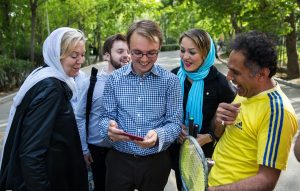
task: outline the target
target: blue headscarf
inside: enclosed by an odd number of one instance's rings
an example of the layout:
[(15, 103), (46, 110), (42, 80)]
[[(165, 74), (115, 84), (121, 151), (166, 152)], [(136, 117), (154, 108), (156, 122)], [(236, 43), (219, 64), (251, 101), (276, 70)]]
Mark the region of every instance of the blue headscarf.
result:
[(198, 132), (200, 132), (202, 125), (203, 118), (202, 109), (203, 105), (204, 79), (208, 74), (212, 65), (214, 64), (215, 58), (215, 47), (212, 39), (209, 36), (210, 40), (210, 49), (208, 54), (204, 61), (204, 62), (197, 71), (191, 72), (187, 72), (184, 68), (184, 64), (181, 58), (180, 63), (180, 68), (177, 74), (179, 78), (181, 84), (182, 90), (183, 95), (184, 93), (184, 83), (187, 75), (191, 80), (193, 80), (192, 86), (189, 92), (187, 101), (186, 110), (185, 125), (188, 125), (188, 118), (193, 116), (194, 120), (194, 124), (198, 124), (199, 126)]

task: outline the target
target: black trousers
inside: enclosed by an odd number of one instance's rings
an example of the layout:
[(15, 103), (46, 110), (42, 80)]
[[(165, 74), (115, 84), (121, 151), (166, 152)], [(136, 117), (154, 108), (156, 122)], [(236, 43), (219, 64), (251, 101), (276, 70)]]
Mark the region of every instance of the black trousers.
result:
[(181, 145), (177, 143), (172, 143), (169, 149), (171, 158), (171, 168), (175, 171), (176, 183), (178, 191), (181, 191), (182, 189), (182, 181), (179, 166), (180, 147)]
[(96, 145), (89, 144), (89, 149), (91, 153), (93, 160), (92, 164), (91, 162), (91, 167), (93, 175), (94, 184), (95, 186), (94, 191), (103, 191), (105, 190), (106, 170), (106, 166), (105, 161), (109, 148), (94, 146)]
[(171, 164), (170, 155), (168, 151), (164, 151), (156, 154), (145, 156), (136, 156), (128, 154), (114, 150), (110, 150), (106, 158), (107, 171), (106, 178), (106, 191), (132, 191), (137, 188), (140, 191), (163, 191), (165, 186), (167, 183), (171, 168)]

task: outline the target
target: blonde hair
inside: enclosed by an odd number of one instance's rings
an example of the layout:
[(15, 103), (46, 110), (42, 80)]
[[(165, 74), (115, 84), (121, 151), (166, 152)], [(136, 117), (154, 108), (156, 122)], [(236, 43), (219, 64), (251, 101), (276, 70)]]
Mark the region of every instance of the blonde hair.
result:
[(186, 37), (190, 38), (196, 45), (199, 49), (200, 50), (200, 54), (205, 58), (206, 58), (210, 50), (210, 37), (207, 32), (201, 29), (190, 29), (182, 34), (179, 39), (179, 44), (180, 44), (183, 38)]
[(141, 20), (132, 24), (128, 29), (126, 37), (128, 45), (130, 45), (130, 43), (131, 37), (134, 32), (147, 38), (153, 42), (156, 42), (156, 37), (157, 37), (159, 41), (159, 45), (161, 46), (163, 41), (162, 31), (161, 30), (157, 23), (153, 22), (155, 21), (147, 20)]
[(73, 30), (75, 31), (69, 31), (64, 34), (62, 38), (61, 43), (60, 59), (63, 59), (67, 57), (77, 45), (80, 41), (83, 41), (85, 43), (87, 39), (82, 31), (78, 30)]

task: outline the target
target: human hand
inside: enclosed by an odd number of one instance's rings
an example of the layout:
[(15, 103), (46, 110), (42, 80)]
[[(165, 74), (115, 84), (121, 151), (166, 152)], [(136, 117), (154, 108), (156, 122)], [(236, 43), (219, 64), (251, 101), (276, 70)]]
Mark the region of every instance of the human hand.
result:
[(187, 131), (187, 127), (184, 125), (180, 126), (182, 127), (182, 130), (178, 138), (179, 143), (182, 144), (184, 140), (188, 134)]
[(93, 159), (90, 153), (86, 154), (85, 153), (84, 158), (85, 162), (87, 167), (91, 167), (90, 166), (93, 161)]
[(202, 146), (208, 143), (212, 142), (210, 134), (198, 134), (196, 139), (200, 146)]
[(149, 148), (153, 147), (156, 143), (157, 140), (158, 142), (158, 137), (157, 133), (153, 130), (150, 130), (144, 138), (144, 140), (142, 141), (134, 141), (136, 144), (143, 148)]
[(220, 103), (216, 111), (215, 118), (215, 122), (222, 125), (222, 126), (234, 124), (234, 120), (235, 121), (237, 116), (240, 111), (240, 109), (241, 103), (236, 103), (232, 104), (226, 103)]
[(113, 141), (113, 142), (118, 141), (130, 141), (130, 138), (127, 136), (122, 135), (123, 132), (124, 134), (124, 131), (120, 129), (118, 129), (118, 126), (116, 122), (117, 121), (111, 120), (109, 122), (108, 135), (109, 139)]

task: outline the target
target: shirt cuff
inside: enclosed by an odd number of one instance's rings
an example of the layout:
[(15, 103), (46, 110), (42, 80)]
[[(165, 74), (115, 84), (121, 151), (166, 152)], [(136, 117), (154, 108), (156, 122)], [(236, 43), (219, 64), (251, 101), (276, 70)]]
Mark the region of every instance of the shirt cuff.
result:
[(159, 144), (158, 145), (158, 152), (162, 151), (165, 140), (165, 133), (163, 129), (162, 128), (159, 128), (154, 130), (157, 134), (157, 138), (158, 137), (156, 142), (155, 145)]
[(83, 155), (86, 155), (90, 153), (90, 151), (88, 150), (84, 150), (83, 153)]

